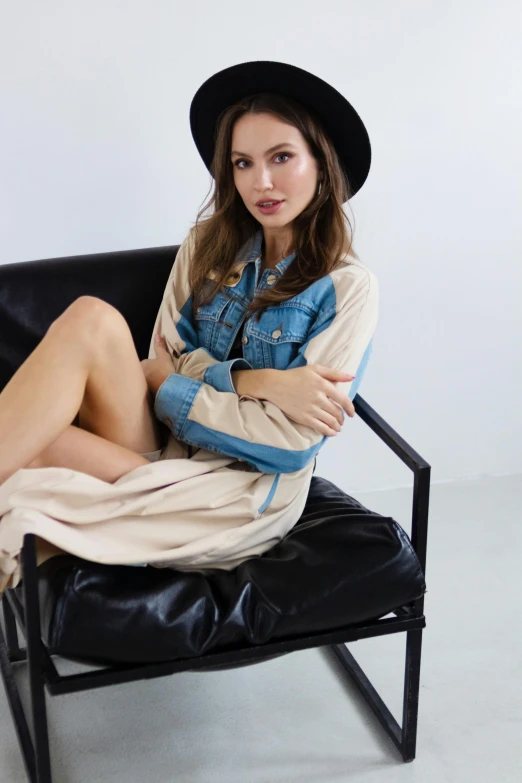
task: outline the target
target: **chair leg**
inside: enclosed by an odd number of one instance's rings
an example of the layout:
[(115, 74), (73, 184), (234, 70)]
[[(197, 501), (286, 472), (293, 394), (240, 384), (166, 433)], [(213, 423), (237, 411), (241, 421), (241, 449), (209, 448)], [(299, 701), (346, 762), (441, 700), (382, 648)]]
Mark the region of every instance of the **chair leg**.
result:
[[(37, 783), (34, 749), (29, 729), (14, 675), (13, 667), (9, 656), (8, 647), (3, 632), (0, 626), (0, 668), (8, 703), (19, 743), (29, 783)], [(7, 600), (4, 594), (4, 601)]]
[(2, 603), (4, 620), (6, 635), (6, 643), (8, 655), (11, 662), (26, 660), (26, 650), (20, 648), (19, 643), (18, 633), (15, 616), (12, 608), (9, 602), (6, 591), (2, 597)]
[(422, 646), (422, 629), (407, 631), (406, 650), (405, 675), (403, 705), (402, 744), (402, 753), (404, 761), (412, 761), (416, 754), (416, 748), (420, 679), (421, 650)]
[(35, 538), (34, 534), (25, 534), (22, 553), (23, 587), (25, 610), (25, 628), (27, 643), (27, 653), (31, 702), (31, 711), (36, 767), (36, 776), (35, 783), (52, 783), (45, 694), (42, 653), (42, 646), (37, 566)]
[(45, 686), (43, 664), (37, 565), (35, 534), (25, 534), (22, 552), (22, 584), (24, 599), (23, 628), (27, 643), (27, 657), (30, 692), (30, 705), (32, 737), (16, 683), (12, 664), (15, 659), (24, 660), (26, 651), (19, 648), (15, 616), (6, 593), (2, 596), (6, 633), (6, 638), (0, 627), (0, 668), (28, 779), (32, 783), (52, 783), (45, 697)]
[(329, 645), (331, 649), (376, 716), (382, 726), (402, 756), (403, 761), (410, 762), (415, 758), (416, 750), (417, 722), (420, 679), (420, 669), (422, 634), (422, 629), (407, 631), (405, 672), (403, 706), (403, 724), (401, 728), (353, 656), (348, 650), (345, 644)]

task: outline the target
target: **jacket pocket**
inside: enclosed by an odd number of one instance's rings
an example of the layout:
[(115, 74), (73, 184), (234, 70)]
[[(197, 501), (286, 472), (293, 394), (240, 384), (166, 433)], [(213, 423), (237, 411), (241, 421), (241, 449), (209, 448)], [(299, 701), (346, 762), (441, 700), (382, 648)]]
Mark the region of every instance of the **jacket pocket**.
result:
[(257, 323), (253, 317), (249, 322), (246, 332), (258, 340), (258, 346), (262, 355), (264, 367), (276, 369), (285, 369), (296, 357), (300, 346), (306, 341), (312, 319), (311, 314), (305, 309), (298, 307), (281, 305), (273, 308), (267, 308)]
[(230, 303), (230, 299), (220, 292), (218, 292), (209, 303), (198, 307), (194, 315), (194, 323), (198, 333), (199, 341), (199, 345), (213, 354), (219, 331), (218, 324), (223, 318), (225, 314), (227, 307)]

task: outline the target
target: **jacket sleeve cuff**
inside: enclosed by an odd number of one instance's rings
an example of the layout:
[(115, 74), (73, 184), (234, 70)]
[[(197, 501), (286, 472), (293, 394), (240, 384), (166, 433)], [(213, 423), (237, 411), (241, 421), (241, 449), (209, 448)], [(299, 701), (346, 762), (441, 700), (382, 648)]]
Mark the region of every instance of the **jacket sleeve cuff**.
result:
[(253, 369), (249, 362), (242, 358), (236, 358), (211, 365), (205, 370), (203, 378), (204, 382), (212, 386), (216, 391), (237, 393), (236, 392), (231, 375), (232, 370)]
[(154, 404), (154, 410), (156, 417), (160, 420), (179, 438), (195, 398), (202, 386), (202, 382), (179, 374), (173, 373), (166, 378), (156, 393)]

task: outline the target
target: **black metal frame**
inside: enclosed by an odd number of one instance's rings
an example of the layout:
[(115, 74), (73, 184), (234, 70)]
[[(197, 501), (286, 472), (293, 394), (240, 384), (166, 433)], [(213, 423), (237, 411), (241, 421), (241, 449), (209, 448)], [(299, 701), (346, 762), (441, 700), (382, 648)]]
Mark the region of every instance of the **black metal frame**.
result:
[[(35, 538), (34, 534), (26, 534), (21, 555), (24, 607), (13, 589), (6, 590), (2, 598), (6, 635), (0, 630), (0, 666), (8, 701), (30, 783), (52, 783), (45, 697), (45, 689), (52, 696), (207, 667), (220, 664), (233, 665), (259, 657), (323, 646), (330, 648), (348, 676), (356, 685), (405, 762), (415, 759), (419, 694), (422, 630), (426, 626), (424, 614), (424, 596), (392, 612), (395, 616), (350, 626), (332, 632), (315, 634), (297, 639), (279, 641), (227, 652), (211, 653), (200, 657), (155, 664), (129, 665), (116, 665), (92, 672), (65, 676), (59, 675), (41, 635), (40, 613)], [(402, 727), (395, 719), (345, 645), (351, 641), (399, 632), (407, 632)], [(353, 402), (357, 414), (412, 471), (414, 475), (411, 541), (425, 575), (430, 479), (431, 466), (357, 394)], [(21, 702), (14, 675), (14, 663), (28, 660), (30, 693), (30, 728)], [(19, 648), (17, 622), (26, 640), (27, 648)]]

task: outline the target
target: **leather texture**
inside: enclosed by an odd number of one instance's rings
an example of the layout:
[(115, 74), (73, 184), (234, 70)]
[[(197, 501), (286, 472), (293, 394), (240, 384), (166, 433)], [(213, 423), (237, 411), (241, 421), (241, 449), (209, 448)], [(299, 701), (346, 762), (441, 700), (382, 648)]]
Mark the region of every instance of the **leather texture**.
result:
[[(42, 633), (51, 653), (91, 663), (140, 663), (177, 660), (284, 639), (297, 638), (375, 619), (422, 596), (426, 587), (420, 565), (406, 533), (394, 519), (372, 512), (326, 479), (313, 476), (306, 506), (300, 520), (281, 542), (260, 557), (252, 558), (231, 571), (216, 569), (194, 572), (93, 563), (71, 555), (54, 557), (39, 567)], [(119, 309), (129, 323), (139, 357), (147, 359), (151, 332), (178, 246), (172, 246), (0, 265), (0, 334), (10, 336), (0, 340), (0, 385), (1, 389), (43, 336), (51, 323), (74, 299), (86, 294), (100, 297)], [(249, 659), (245, 665), (278, 656), (260, 654), (256, 660)], [(15, 590), (23, 601), (23, 581)]]

